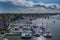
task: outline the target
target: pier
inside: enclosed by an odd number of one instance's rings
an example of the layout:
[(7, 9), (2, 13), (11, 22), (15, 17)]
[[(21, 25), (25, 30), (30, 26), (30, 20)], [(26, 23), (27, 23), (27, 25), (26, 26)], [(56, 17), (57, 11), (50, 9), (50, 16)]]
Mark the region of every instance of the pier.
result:
[(21, 36), (21, 34), (11, 33), (6, 33), (6, 36)]

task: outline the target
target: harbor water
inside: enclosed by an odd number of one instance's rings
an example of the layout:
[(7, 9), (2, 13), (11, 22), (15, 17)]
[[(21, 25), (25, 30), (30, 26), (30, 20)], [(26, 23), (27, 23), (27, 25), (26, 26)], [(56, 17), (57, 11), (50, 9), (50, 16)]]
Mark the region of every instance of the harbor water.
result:
[[(39, 37), (33, 37), (30, 39), (21, 39), (21, 37), (19, 36), (9, 36), (5, 37), (9, 39), (7, 40), (60, 40), (60, 15), (54, 15), (56, 16), (51, 16), (48, 18), (49, 17), (45, 18), (38, 18), (32, 21), (34, 23), (36, 23), (34, 24), (39, 26), (42, 25), (42, 20), (43, 22), (43, 24), (44, 28), (45, 26), (47, 31), (48, 31), (52, 33), (52, 38), (49, 38), (49, 39), (42, 36), (42, 35)], [(47, 27), (46, 27), (47, 22), (48, 23)], [(39, 29), (39, 28), (38, 27), (38, 29)]]

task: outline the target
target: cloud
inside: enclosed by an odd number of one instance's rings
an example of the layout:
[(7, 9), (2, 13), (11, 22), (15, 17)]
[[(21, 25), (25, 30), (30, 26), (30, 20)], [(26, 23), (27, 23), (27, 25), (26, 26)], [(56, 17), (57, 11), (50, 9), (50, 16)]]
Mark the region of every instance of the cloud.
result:
[(34, 7), (40, 7), (41, 8), (42, 7), (47, 9), (56, 10), (60, 9), (60, 4), (50, 3), (51, 4), (39, 3), (37, 4), (35, 4)]
[(30, 1), (29, 2), (25, 0), (0, 0), (1, 2), (5, 2), (9, 1), (13, 3), (14, 5), (23, 6), (29, 6), (29, 7), (33, 6), (34, 2)]
[(56, 8), (57, 6), (57, 9), (60, 9), (60, 5), (55, 3), (46, 4), (41, 2), (37, 3), (35, 3), (30, 0), (29, 1), (23, 0), (0, 0), (0, 1), (5, 2), (9, 1), (13, 3), (14, 5), (23, 6), (34, 7), (32, 6), (39, 7), (37, 6), (48, 8)]
[[(12, 2), (12, 5), (16, 5), (16, 6), (23, 6), (19, 8), (12, 8), (12, 10), (8, 8), (5, 9), (2, 8), (2, 9), (0, 9), (0, 11), (5, 13), (54, 13), (55, 12), (55, 13), (60, 13), (60, 4), (56, 4), (56, 3), (45, 4), (45, 3), (39, 2), (39, 3), (35, 3), (29, 0), (29, 1), (26, 1), (26, 0), (0, 0), (1, 2), (8, 2), (9, 1), (9, 2)], [(23, 7), (29, 7), (24, 9)], [(3, 9), (3, 10), (2, 9)]]
[(44, 5), (48, 8), (46, 9), (53, 9), (57, 10), (60, 9), (60, 4), (56, 4), (52, 3), (50, 4), (48, 4)]

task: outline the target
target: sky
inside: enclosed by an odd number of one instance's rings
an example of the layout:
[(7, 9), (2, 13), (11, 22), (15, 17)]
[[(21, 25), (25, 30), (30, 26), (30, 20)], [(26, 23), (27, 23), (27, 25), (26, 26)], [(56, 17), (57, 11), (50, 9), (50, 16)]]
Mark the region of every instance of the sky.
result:
[(0, 13), (60, 13), (60, 0), (0, 0)]

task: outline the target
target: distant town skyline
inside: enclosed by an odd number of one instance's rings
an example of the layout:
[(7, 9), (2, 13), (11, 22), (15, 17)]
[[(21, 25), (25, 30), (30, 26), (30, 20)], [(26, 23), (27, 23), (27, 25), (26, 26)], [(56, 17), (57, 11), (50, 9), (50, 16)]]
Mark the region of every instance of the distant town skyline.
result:
[(60, 0), (0, 0), (0, 13), (60, 13)]

